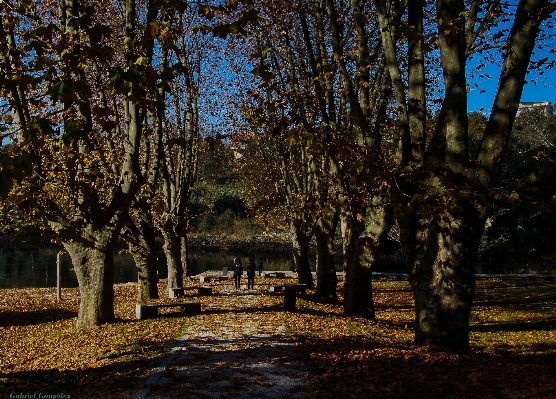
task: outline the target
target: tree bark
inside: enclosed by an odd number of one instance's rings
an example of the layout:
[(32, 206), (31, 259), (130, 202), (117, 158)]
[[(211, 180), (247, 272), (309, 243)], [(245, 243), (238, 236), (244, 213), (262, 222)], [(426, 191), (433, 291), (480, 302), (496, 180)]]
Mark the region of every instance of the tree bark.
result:
[(135, 218), (138, 224), (137, 228), (130, 220), (123, 237), (128, 244), (130, 252), (134, 259), (138, 275), (138, 302), (141, 303), (148, 300), (158, 298), (158, 271), (157, 250), (155, 238), (156, 236), (152, 219), (150, 214), (146, 215), (139, 211), (135, 213)]
[(184, 231), (180, 237), (180, 251), (181, 261), (183, 272), (183, 276), (187, 278), (191, 276), (191, 268), (188, 266), (190, 265), (188, 253), (188, 244), (187, 235)]
[(426, 86), (424, 44), (423, 24), (424, 12), (423, 7), (424, 5), (423, 0), (413, 0), (408, 3), (408, 23), (412, 30), (412, 39), (408, 44), (408, 100), (407, 105), (409, 129), (411, 136), (412, 161), (417, 165), (422, 166), (425, 160), (426, 138)]
[(168, 289), (183, 287), (183, 283), (184, 271), (182, 261), (182, 255), (181, 240), (180, 236), (176, 230), (176, 226), (167, 221), (163, 230), (162, 228), (162, 233), (164, 240), (164, 244), (163, 249), (167, 258), (168, 276), (168, 284), (167, 282)]
[(467, 350), (469, 346), (469, 318), (475, 294), (475, 264), (486, 215), (483, 209), (467, 199), (460, 199), (457, 203), (457, 208), (447, 208), (433, 212), (424, 204), (413, 204), (414, 210), (398, 217), (402, 252), (408, 271), (408, 276), (415, 298), (415, 344), (420, 345), (431, 344), (461, 350)]
[(336, 213), (331, 213), (325, 216), (321, 216), (315, 224), (315, 233), (317, 252), (316, 270), (317, 276), (317, 283), (316, 294), (334, 301), (337, 299), (337, 287), (338, 279), (336, 275), (335, 261), (334, 237), (338, 221), (338, 217)]
[(313, 288), (314, 286), (313, 278), (310, 266), (308, 255), (309, 246), (312, 235), (311, 229), (308, 230), (303, 222), (295, 221), (291, 223), (292, 239), (293, 254), (295, 269), (298, 275), (298, 284), (305, 284), (309, 288)]
[(98, 232), (97, 238), (92, 240), (78, 238), (67, 240), (62, 239), (63, 246), (70, 255), (78, 279), (80, 295), (80, 301), (79, 316), (77, 322), (77, 328), (91, 328), (106, 323), (113, 322), (115, 318), (113, 305), (114, 295), (113, 285), (114, 277), (114, 261), (113, 254), (115, 243), (114, 235), (104, 232)]
[(352, 251), (344, 252), (344, 276), (345, 280), (344, 305), (344, 311), (345, 315), (359, 316), (376, 320), (372, 286), (372, 272), (388, 233), (394, 222), (393, 212), (390, 206), (383, 205), (380, 198), (376, 198), (377, 204), (368, 208), (366, 214), (360, 216), (356, 215), (343, 222), (348, 225), (352, 233), (344, 234), (344, 240), (348, 239), (348, 244)]
[(466, 50), (465, 21), (461, 16), (465, 11), (465, 5), (463, 0), (438, 0), (437, 5), (439, 41), (441, 64), (444, 80), (445, 95), (442, 106), (441, 119), (437, 123), (442, 129), (446, 145), (444, 157), (444, 161), (453, 173), (466, 173), (470, 164), (468, 145), (467, 91), (466, 74)]

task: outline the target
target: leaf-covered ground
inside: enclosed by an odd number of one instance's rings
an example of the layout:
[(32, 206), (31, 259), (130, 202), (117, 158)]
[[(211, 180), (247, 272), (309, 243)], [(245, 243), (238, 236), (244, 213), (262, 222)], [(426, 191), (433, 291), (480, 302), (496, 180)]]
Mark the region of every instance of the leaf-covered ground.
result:
[[(377, 281), (374, 285), (378, 322), (343, 316), (341, 304), (322, 303), (311, 290), (298, 297), (296, 312), (283, 311), (283, 297), (266, 293), (268, 283), (284, 283), (290, 280), (256, 279), (258, 294), (247, 306), (234, 295), (203, 297), (191, 296), (189, 300), (200, 300), (203, 308), (203, 327), (219, 332), (227, 315), (241, 312), (248, 315), (252, 323), (284, 329), (288, 339), (295, 342), (309, 372), (306, 390), (308, 396), (323, 398), (375, 397), (380, 398), (453, 398), (470, 397), (493, 398), (556, 398), (556, 283), (552, 280), (478, 280), (477, 297), (471, 321), (471, 353), (442, 352), (432, 347), (420, 348), (412, 346), (413, 300), (408, 284), (403, 281)], [(78, 305), (78, 289), (64, 289), (62, 301), (56, 301), (54, 289), (0, 289), (0, 398), (19, 393), (63, 393), (74, 398), (128, 398), (145, 383), (146, 378), (190, 327), (198, 323), (201, 316), (180, 317), (170, 314), (151, 320), (135, 321), (136, 286), (130, 284), (115, 286), (115, 307), (117, 322), (89, 330), (75, 330)], [(213, 282), (214, 293), (231, 286), (231, 282)], [(160, 293), (166, 292), (165, 283), (160, 282)], [(160, 298), (161, 303), (180, 299)]]

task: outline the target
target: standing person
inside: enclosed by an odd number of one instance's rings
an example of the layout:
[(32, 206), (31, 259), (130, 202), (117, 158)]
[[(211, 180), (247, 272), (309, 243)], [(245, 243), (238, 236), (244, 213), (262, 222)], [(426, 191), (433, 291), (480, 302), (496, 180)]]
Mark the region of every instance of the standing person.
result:
[(263, 275), (262, 274), (263, 266), (263, 258), (261, 258), (263, 257), (259, 258), (257, 267), (258, 265), (259, 276)]
[(255, 270), (256, 267), (253, 258), (249, 258), (249, 259), (248, 263), (246, 267), (248, 282), (248, 290), (250, 289), (254, 289)]
[(234, 260), (234, 264), (233, 268), (234, 272), (234, 277), (236, 291), (237, 290), (241, 289), (240, 288), (241, 277), (243, 273), (243, 269), (241, 259), (237, 256)]

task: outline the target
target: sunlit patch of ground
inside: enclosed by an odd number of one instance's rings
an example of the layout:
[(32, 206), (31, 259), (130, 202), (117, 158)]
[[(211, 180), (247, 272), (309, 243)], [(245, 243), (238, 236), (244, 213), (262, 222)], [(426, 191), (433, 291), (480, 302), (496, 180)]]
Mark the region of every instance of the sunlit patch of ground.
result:
[[(352, 397), (420, 397), (545, 398), (556, 397), (556, 284), (552, 281), (530, 280), (478, 280), (475, 306), (471, 318), (471, 353), (450, 352), (412, 346), (413, 299), (408, 283), (401, 281), (382, 281), (373, 283), (378, 322), (342, 315), (341, 297), (343, 286), (339, 285), (340, 303), (327, 303), (320, 300), (310, 290), (298, 296), (296, 312), (283, 311), (283, 296), (268, 294), (268, 283), (286, 283), (295, 281), (256, 278), (255, 292), (250, 292), (250, 301), (242, 301), (231, 291), (225, 295), (203, 296), (190, 295), (185, 300), (201, 301), (203, 315), (183, 318), (172, 314), (149, 320), (135, 320), (136, 288), (133, 284), (115, 286), (116, 322), (88, 330), (75, 330), (79, 302), (77, 289), (64, 289), (62, 301), (56, 301), (54, 289), (0, 289), (0, 397), (9, 397), (10, 393), (48, 392), (70, 394), (72, 398), (127, 398), (144, 384), (146, 379), (188, 329), (201, 325), (203, 329), (217, 333), (235, 329), (227, 321), (230, 315), (241, 315), (256, 328), (266, 328), (271, 332), (280, 329), (296, 347), (308, 370), (306, 389), (308, 395), (321, 398)], [(216, 294), (231, 285), (231, 281), (210, 283)], [(158, 287), (161, 294), (166, 292), (165, 282)], [(159, 302), (182, 301), (165, 297)]]

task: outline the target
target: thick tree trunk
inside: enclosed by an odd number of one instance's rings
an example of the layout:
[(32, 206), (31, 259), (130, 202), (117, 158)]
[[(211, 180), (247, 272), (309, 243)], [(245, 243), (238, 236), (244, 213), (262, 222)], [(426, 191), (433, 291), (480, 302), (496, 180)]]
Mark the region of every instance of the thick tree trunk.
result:
[(168, 289), (173, 288), (183, 287), (183, 279), (186, 273), (190, 273), (188, 265), (187, 240), (185, 230), (185, 219), (182, 217), (168, 217), (160, 227), (164, 240), (164, 244), (163, 249), (167, 258), (168, 274)]
[(167, 258), (168, 276), (168, 289), (183, 287), (183, 280), (184, 274), (182, 262), (181, 240), (179, 236), (171, 231), (163, 231), (164, 244), (163, 249)]
[(62, 244), (71, 257), (78, 281), (80, 293), (80, 305), (77, 323), (77, 328), (89, 328), (114, 321), (114, 292), (113, 288), (114, 274), (114, 259), (113, 254), (115, 241), (109, 237), (110, 233), (100, 232), (96, 239), (91, 240), (79, 239), (66, 241), (62, 238)]
[(158, 290), (158, 268), (156, 252), (156, 246), (153, 248), (149, 246), (142, 246), (139, 248), (133, 248), (130, 244), (130, 249), (136, 265), (138, 274), (138, 302), (143, 302), (151, 299), (155, 299), (159, 297)]
[(400, 238), (404, 259), (408, 268), (408, 277), (414, 294), (416, 311), (415, 318), (415, 344), (420, 345), (432, 344), (447, 348), (467, 350), (469, 345), (469, 317), (475, 293), (475, 262), (485, 221), (484, 212), (480, 212), (470, 202), (459, 200), (456, 208), (447, 209), (432, 214), (426, 210), (426, 204), (420, 209), (416, 209), (420, 204), (414, 204), (414, 211), (399, 218)]
[(328, 217), (322, 217), (315, 223), (315, 233), (317, 252), (316, 270), (317, 276), (317, 283), (316, 294), (323, 297), (333, 300), (337, 300), (337, 294), (336, 290), (338, 281), (335, 268), (335, 260), (334, 237), (339, 217), (335, 214)]
[(313, 277), (311, 272), (308, 254), (309, 246), (312, 233), (309, 229), (304, 228), (304, 224), (301, 222), (292, 222), (291, 226), (292, 236), (293, 257), (294, 259), (295, 269), (298, 275), (298, 284), (305, 284), (309, 289), (314, 287)]
[[(152, 220), (149, 214), (143, 214), (140, 210), (136, 210), (135, 215), (135, 220), (138, 226), (132, 225), (128, 227), (123, 236), (129, 246), (129, 250), (133, 257), (137, 268), (138, 278), (138, 301), (141, 303), (150, 299), (158, 298), (158, 272), (157, 251), (155, 237), (155, 232)], [(128, 221), (128, 224), (134, 222)]]
[(372, 272), (382, 247), (393, 224), (393, 213), (391, 207), (379, 205), (368, 209), (365, 219), (358, 219), (356, 215), (343, 221), (345, 231), (344, 240), (348, 240), (350, 248), (344, 248), (344, 270), (345, 276), (344, 311), (346, 315), (359, 316), (375, 320), (375, 312), (372, 285)]

